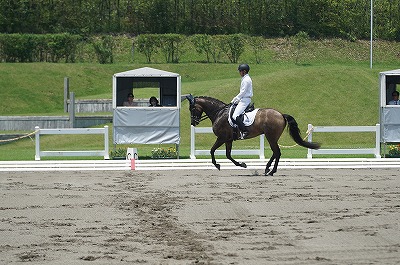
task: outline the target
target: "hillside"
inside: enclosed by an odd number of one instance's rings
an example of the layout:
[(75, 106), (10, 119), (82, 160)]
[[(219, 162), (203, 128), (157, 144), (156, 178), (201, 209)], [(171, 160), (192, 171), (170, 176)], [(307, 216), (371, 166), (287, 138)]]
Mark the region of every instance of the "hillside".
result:
[[(308, 122), (317, 125), (375, 125), (378, 121), (378, 72), (394, 68), (390, 66), (371, 69), (363, 64), (354, 65), (315, 65), (299, 66), (292, 64), (275, 64), (273, 65), (252, 65), (251, 75), (254, 83), (254, 100), (256, 107), (270, 107), (291, 115), (296, 118), (304, 135)], [(1, 105), (1, 115), (36, 115), (63, 114), (63, 77), (69, 75), (71, 91), (75, 92), (77, 98), (111, 98), (111, 79), (113, 73), (141, 67), (143, 65), (92, 65), (70, 64), (0, 64), (4, 76), (1, 80), (1, 96), (6, 104)], [(236, 70), (237, 65), (225, 64), (220, 65), (210, 64), (188, 64), (170, 65), (158, 64), (149, 66), (164, 70), (180, 73), (182, 77), (182, 94), (190, 93), (196, 96), (203, 95), (215, 97), (228, 103), (237, 92), (240, 80)], [(364, 145), (373, 142), (373, 135), (362, 137), (350, 135), (343, 136), (338, 139), (338, 135), (314, 137), (325, 145), (346, 144)], [(189, 152), (190, 119), (187, 102), (183, 102), (181, 114), (181, 131), (182, 136), (181, 155), (187, 156)], [(34, 144), (29, 140), (0, 146), (4, 150), (16, 148), (30, 149), (33, 158)], [(197, 143), (208, 149), (214, 140), (214, 136), (203, 136)], [(237, 142), (235, 146), (257, 146), (257, 140)], [(294, 144), (285, 133), (280, 143), (284, 145)], [(56, 139), (48, 145), (61, 144), (67, 146), (72, 144)], [(0, 160), (8, 160), (11, 153), (1, 152)], [(12, 86), (5, 88), (4, 84), (5, 80)], [(282, 152), (290, 156), (293, 150)], [(200, 126), (208, 126), (210, 122), (204, 122)], [(90, 148), (90, 143), (82, 145)], [(302, 157), (306, 150), (301, 149)], [(149, 154), (149, 146), (145, 152)]]
[[(293, 47), (279, 46), (283, 43), (276, 39), (265, 57), (266, 63), (256, 64), (252, 61), (251, 54), (244, 54), (243, 61), (249, 62), (254, 85), (254, 102), (257, 107), (271, 107), (295, 117), (304, 135), (308, 123), (315, 125), (375, 125), (378, 121), (378, 72), (399, 68), (395, 52), (388, 42), (378, 42), (373, 70), (369, 68), (369, 62), (366, 53), (366, 42), (349, 43), (337, 40), (312, 42), (302, 51), (300, 64), (295, 64), (293, 58)], [(0, 106), (0, 115), (63, 115), (63, 80), (66, 76), (70, 78), (70, 91), (75, 92), (76, 99), (111, 98), (112, 90), (112, 75), (116, 73), (146, 66), (177, 73), (182, 76), (182, 94), (190, 93), (196, 96), (204, 95), (214, 97), (228, 103), (237, 94), (240, 82), (236, 64), (222, 63), (194, 63), (162, 64), (126, 63), (129, 59), (121, 53), (119, 63), (107, 65), (78, 63), (74, 64), (38, 63), (0, 63), (0, 96), (3, 102)], [(365, 136), (342, 134), (327, 134), (314, 137), (325, 146), (372, 146), (374, 141), (372, 133)], [(34, 143), (29, 139), (10, 144), (0, 146), (0, 160), (21, 159), (21, 150), (27, 153), (22, 159), (33, 159), (34, 151)], [(182, 137), (180, 151), (182, 156), (188, 156), (190, 145), (190, 120), (187, 102), (183, 102), (181, 114), (181, 133)], [(305, 149), (294, 148), (283, 150), (283, 157), (305, 157)], [(58, 142), (63, 150), (71, 147), (69, 141), (55, 137), (49, 138), (48, 146), (53, 147)], [(210, 135), (202, 137), (196, 143), (208, 150), (215, 138)], [(244, 146), (252, 148), (258, 144), (258, 139), (250, 141), (236, 142), (234, 146)], [(84, 139), (76, 145), (91, 148), (95, 143)], [(154, 146), (140, 147), (141, 153), (148, 156)], [(294, 145), (285, 133), (280, 143), (284, 145)], [(208, 126), (209, 122), (205, 121), (200, 126)], [(139, 56), (135, 59), (142, 62), (143, 58)]]

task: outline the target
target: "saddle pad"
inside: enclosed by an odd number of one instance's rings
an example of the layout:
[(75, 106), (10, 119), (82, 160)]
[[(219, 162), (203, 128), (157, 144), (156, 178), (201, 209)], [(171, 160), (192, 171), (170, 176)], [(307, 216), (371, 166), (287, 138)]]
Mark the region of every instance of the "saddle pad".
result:
[[(251, 126), (253, 123), (255, 119), (255, 117), (259, 109), (260, 108), (257, 108), (250, 112), (246, 112), (244, 115), (244, 119), (243, 121), (245, 126)], [(228, 116), (228, 120), (231, 127), (236, 127), (238, 126), (234, 123), (233, 122), (229, 114)]]

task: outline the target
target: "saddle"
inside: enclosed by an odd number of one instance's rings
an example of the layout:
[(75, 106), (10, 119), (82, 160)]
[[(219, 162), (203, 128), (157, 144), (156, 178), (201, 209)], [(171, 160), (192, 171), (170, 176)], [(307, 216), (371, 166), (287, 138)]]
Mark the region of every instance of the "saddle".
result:
[[(244, 111), (244, 113), (250, 112), (254, 111), (255, 107), (254, 108), (254, 104), (252, 101), (246, 108)], [(230, 111), (229, 115), (232, 120), (233, 121), (234, 121), (232, 117), (233, 114), (237, 106), (237, 104), (233, 104), (231, 108), (230, 107)]]
[[(233, 136), (234, 140), (238, 140), (240, 137), (239, 138), (240, 132), (239, 128), (236, 124), (236, 122), (232, 117), (235, 110), (237, 106), (237, 104), (233, 104), (230, 109), (229, 116), (230, 121), (232, 121), (233, 126)], [(251, 112), (255, 110), (254, 104), (253, 102), (249, 104), (241, 115), (243, 115), (246, 113)]]

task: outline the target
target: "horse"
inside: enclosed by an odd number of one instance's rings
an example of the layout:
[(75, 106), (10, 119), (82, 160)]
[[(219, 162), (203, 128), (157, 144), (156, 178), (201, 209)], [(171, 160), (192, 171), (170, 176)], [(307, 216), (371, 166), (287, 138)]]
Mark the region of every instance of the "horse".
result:
[[(273, 153), (266, 166), (264, 174), (272, 176), (276, 173), (281, 154), (280, 148), (278, 144), (278, 141), (287, 125), (289, 133), (293, 140), (299, 145), (306, 148), (317, 149), (321, 146), (317, 143), (304, 141), (301, 137), (297, 122), (293, 117), (287, 114), (283, 114), (276, 110), (271, 108), (260, 108), (257, 112), (253, 124), (247, 128), (249, 135), (244, 139), (249, 139), (264, 134), (268, 142)], [(236, 139), (234, 135), (234, 128), (229, 124), (228, 117), (231, 104), (227, 104), (215, 98), (203, 96), (194, 97), (190, 94), (186, 96), (190, 103), (189, 108), (191, 116), (191, 125), (196, 126), (202, 121), (208, 118), (211, 120), (213, 131), (217, 138), (210, 151), (212, 162), (219, 171), (221, 166), (216, 161), (214, 153), (221, 145), (225, 144), (226, 150), (226, 157), (236, 165), (244, 168), (248, 167), (244, 162), (240, 163), (231, 157), (232, 143)], [(275, 159), (275, 162), (272, 170), (269, 169)]]

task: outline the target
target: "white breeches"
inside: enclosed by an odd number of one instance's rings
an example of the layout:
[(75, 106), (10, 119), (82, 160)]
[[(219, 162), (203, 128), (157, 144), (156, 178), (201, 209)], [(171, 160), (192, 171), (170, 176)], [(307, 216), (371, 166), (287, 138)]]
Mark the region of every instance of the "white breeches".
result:
[(246, 108), (251, 102), (251, 98), (242, 98), (239, 102), (232, 116), (232, 117), (235, 121), (237, 117), (243, 113)]

